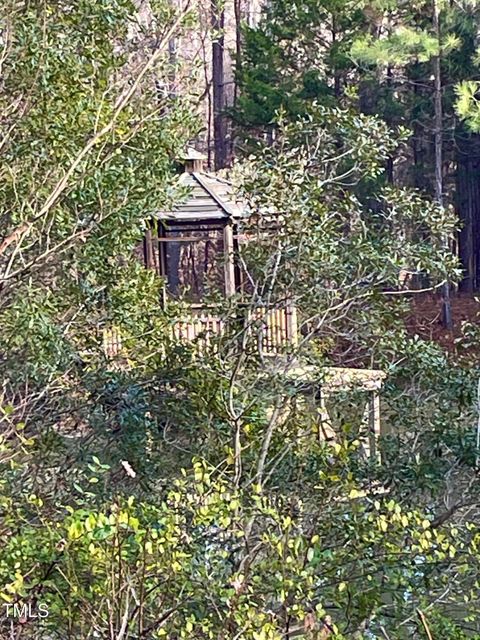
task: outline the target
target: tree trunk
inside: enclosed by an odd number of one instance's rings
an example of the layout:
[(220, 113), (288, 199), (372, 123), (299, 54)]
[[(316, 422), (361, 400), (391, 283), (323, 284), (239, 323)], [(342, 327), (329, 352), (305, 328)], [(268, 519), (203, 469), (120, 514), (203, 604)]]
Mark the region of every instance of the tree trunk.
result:
[[(335, 65), (334, 70), (334, 94), (337, 101), (340, 97), (341, 93), (341, 80), (340, 73), (337, 67)], [(332, 12), (331, 35), (332, 43), (332, 47), (334, 47), (337, 41), (337, 25), (336, 14)]]
[(227, 156), (226, 121), (224, 112), (225, 104), (224, 61), (224, 10), (220, 4), (221, 0), (211, 0), (211, 24), (213, 33), (212, 52), (212, 75), (213, 97), (213, 121), (214, 143), (214, 164), (216, 170), (223, 168), (226, 164)]
[[(386, 168), (386, 177), (389, 184), (394, 184), (394, 163), (393, 156), (389, 155), (387, 159)], [(386, 77), (386, 82), (388, 94), (391, 94), (393, 89), (393, 74), (392, 65), (388, 63)], [(387, 121), (387, 123), (390, 127), (392, 123)]]
[[(443, 189), (443, 117), (442, 94), (441, 57), (441, 52), (439, 51), (438, 55), (433, 57), (432, 61), (433, 65), (434, 85), (434, 115), (435, 134), (434, 138), (435, 156), (435, 198), (439, 206), (443, 208), (444, 204)], [(450, 294), (450, 284), (447, 279), (443, 287), (442, 296), (442, 320), (444, 328), (451, 329), (453, 325), (452, 318)], [(433, 27), (435, 36), (440, 48), (441, 45), (441, 38), (439, 17), (439, 7), (438, 0), (433, 0)], [(448, 248), (448, 238), (445, 238), (445, 244)]]
[(456, 137), (456, 158), (457, 162), (456, 185), (456, 205), (462, 225), (459, 235), (459, 255), (465, 271), (465, 275), (460, 285), (462, 291), (472, 293), (479, 290), (480, 286), (480, 134), (469, 133), (465, 128), (461, 128)]
[[(241, 0), (234, 0), (235, 35), (235, 51), (234, 62), (235, 66), (233, 76), (234, 87), (233, 90), (233, 107), (237, 106), (239, 86), (238, 85), (238, 72), (241, 66), (242, 42), (242, 34), (241, 29), (242, 19)], [(231, 158), (233, 158), (235, 141), (234, 131), (232, 129), (231, 131), (229, 153)]]

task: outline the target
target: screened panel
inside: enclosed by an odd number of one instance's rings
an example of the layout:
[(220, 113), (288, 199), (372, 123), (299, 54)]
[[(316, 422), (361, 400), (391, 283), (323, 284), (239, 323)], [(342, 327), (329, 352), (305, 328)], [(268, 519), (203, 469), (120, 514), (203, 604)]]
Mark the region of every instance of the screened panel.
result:
[(210, 295), (225, 295), (225, 279), (223, 255), (224, 251), (223, 229), (210, 228), (206, 226), (202, 228), (166, 230), (161, 241), (164, 257), (164, 262), (169, 292), (176, 297), (181, 297), (193, 303), (200, 303)]

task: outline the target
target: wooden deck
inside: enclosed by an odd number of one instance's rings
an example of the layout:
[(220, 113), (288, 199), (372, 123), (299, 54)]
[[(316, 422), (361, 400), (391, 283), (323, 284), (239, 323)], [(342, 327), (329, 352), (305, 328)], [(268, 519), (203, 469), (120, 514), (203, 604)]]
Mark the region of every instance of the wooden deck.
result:
[[(322, 367), (320, 379), (322, 388), (330, 393), (337, 391), (357, 390), (370, 391), (380, 390), (386, 377), (386, 373), (382, 370), (376, 369), (333, 367)], [(288, 375), (290, 379), (315, 384), (319, 383), (319, 368), (313, 365), (299, 365), (289, 368)]]
[[(366, 458), (379, 459), (378, 442), (381, 431), (380, 392), (387, 374), (381, 370), (334, 367), (320, 367), (293, 361), (287, 371), (283, 371), (284, 358), (272, 358), (266, 371), (282, 371), (293, 384), (297, 383), (315, 392), (318, 421), (318, 440), (336, 442), (338, 438), (333, 419), (329, 413), (328, 402), (339, 392), (363, 392), (366, 396), (363, 401), (363, 415), (359, 431), (359, 439)], [(214, 307), (207, 308), (199, 305), (190, 307), (183, 317), (176, 320), (171, 326), (172, 338), (180, 343), (193, 345), (196, 353), (201, 354), (207, 352), (214, 343), (214, 339), (227, 330), (229, 322), (234, 322), (236, 335), (240, 338), (246, 332), (250, 333), (249, 344), (266, 356), (278, 356), (286, 353), (298, 343), (297, 310), (293, 305), (270, 308), (263, 307), (245, 308), (232, 318), (219, 315)], [(126, 354), (123, 347), (121, 333), (117, 328), (103, 330), (103, 348), (106, 356), (114, 366), (121, 366)]]

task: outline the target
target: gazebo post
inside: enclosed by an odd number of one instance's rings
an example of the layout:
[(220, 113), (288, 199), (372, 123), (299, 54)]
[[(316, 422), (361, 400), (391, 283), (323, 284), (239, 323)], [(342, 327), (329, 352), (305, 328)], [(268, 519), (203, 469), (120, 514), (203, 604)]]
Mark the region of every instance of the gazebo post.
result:
[(153, 253), (153, 248), (152, 227), (150, 222), (148, 222), (144, 237), (144, 263), (147, 269), (153, 268), (155, 266), (154, 262)]
[(233, 227), (231, 222), (228, 222), (224, 228), (223, 234), (225, 261), (224, 267), (225, 285), (225, 293), (226, 297), (234, 296), (235, 292), (235, 274), (234, 251), (234, 246)]
[(158, 274), (164, 278), (162, 289), (162, 307), (166, 309), (167, 303), (167, 259), (166, 255), (165, 232), (165, 228), (162, 220), (157, 220), (157, 226), (156, 224), (157, 232), (158, 256), (159, 267)]

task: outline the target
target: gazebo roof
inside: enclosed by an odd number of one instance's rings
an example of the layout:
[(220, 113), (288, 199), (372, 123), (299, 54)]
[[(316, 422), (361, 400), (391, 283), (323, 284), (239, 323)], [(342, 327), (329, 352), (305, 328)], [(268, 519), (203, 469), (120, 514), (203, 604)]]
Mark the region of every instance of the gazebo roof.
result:
[(182, 221), (202, 221), (225, 220), (242, 217), (244, 210), (242, 206), (234, 197), (232, 184), (226, 180), (214, 174), (202, 172), (185, 172), (179, 178), (180, 186), (189, 190), (186, 198), (175, 205), (171, 211), (158, 212), (156, 217), (163, 220)]

